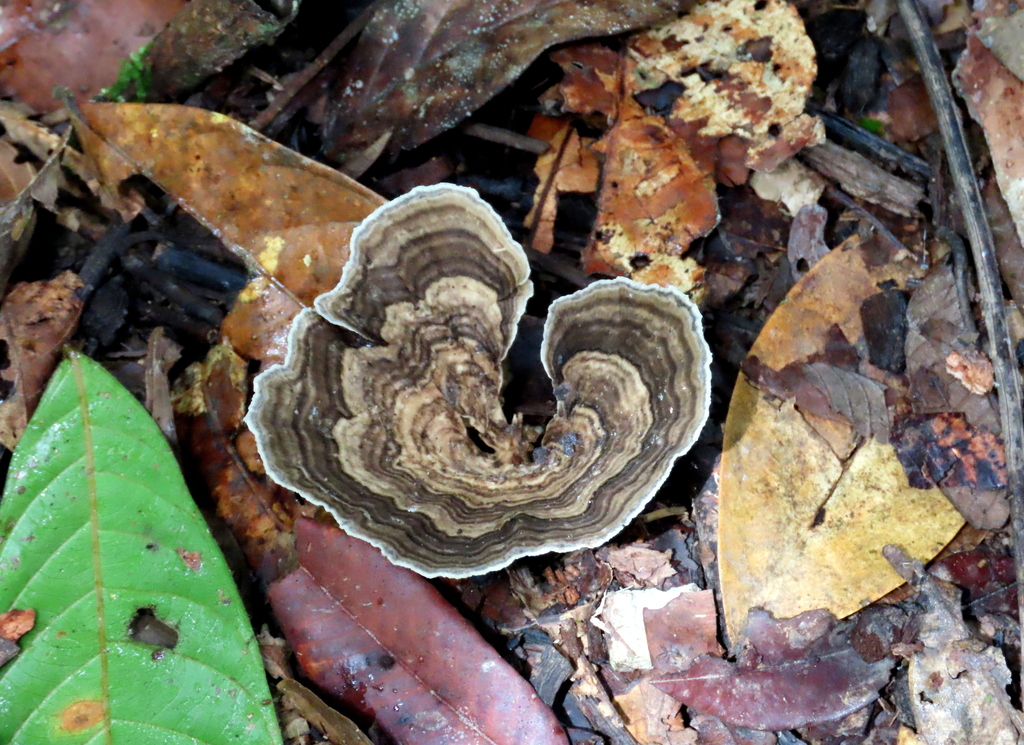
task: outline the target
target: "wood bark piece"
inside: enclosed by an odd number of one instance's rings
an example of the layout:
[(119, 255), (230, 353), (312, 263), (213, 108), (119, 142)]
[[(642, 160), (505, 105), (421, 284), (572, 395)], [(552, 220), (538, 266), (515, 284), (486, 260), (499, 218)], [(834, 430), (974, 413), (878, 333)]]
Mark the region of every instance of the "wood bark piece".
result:
[[(494, 212), (471, 190), (446, 184), (416, 189), (373, 214), (354, 234), (352, 256), (337, 287), (300, 315), (290, 333), (288, 361), (260, 375), (247, 419), (271, 478), (330, 510), (345, 529), (377, 545), (392, 561), (430, 576), (471, 576), (504, 566), (518, 557), (601, 544), (637, 514), (665, 479), (675, 459), (695, 442), (708, 411), (710, 353), (703, 339), (699, 312), (681, 292), (622, 279), (599, 282), (555, 302), (548, 313), (541, 356), (554, 387), (559, 410), (538, 443), (525, 438), (519, 419), (507, 422), (500, 405), (501, 366), (532, 288), (525, 255)], [(346, 328), (370, 341), (349, 347), (343, 332)]]
[(397, 742), (421, 745), (447, 745), (455, 742), (470, 745), (564, 745), (568, 742), (559, 723), (529, 685), (430, 584), (412, 572), (392, 565), (371, 546), (325, 525), (302, 518), (295, 527), (301, 568), (271, 586), (269, 595), (274, 611), (306, 675), (323, 689), (344, 701), (352, 713), (373, 721)]
[(848, 193), (884, 207), (889, 210), (908, 217), (915, 217), (921, 215), (917, 205), (926, 198), (924, 190), (920, 185), (892, 175), (862, 156), (829, 141), (803, 151), (801, 157), (820, 173), (838, 182)]

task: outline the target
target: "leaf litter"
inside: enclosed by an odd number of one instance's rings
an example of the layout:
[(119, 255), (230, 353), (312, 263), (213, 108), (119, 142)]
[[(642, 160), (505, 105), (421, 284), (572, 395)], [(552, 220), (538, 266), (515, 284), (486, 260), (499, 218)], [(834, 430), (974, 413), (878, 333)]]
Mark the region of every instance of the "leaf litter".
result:
[[(901, 221), (847, 197), (820, 174), (890, 210), (915, 215), (924, 193), (903, 176), (887, 180), (871, 148), (862, 162), (820, 145), (822, 124), (803, 105), (815, 73), (803, 25), (789, 5), (719, 2), (664, 26), (617, 40), (566, 45), (551, 55), (567, 75), (544, 99), (549, 118), (533, 116), (533, 137), (553, 144), (539, 162), (518, 160), (524, 173), (537, 166), (538, 185), (473, 181), (509, 210), (505, 216), (557, 259), (537, 284), (543, 295), (580, 276), (561, 272), (590, 240), (581, 262), (586, 269), (685, 288), (707, 303), (711, 333), (722, 340), (727, 383), (740, 371), (728, 421), (718, 531), (690, 524), (684, 489), (674, 480), (620, 544), (515, 568), (512, 574), (437, 585), (465, 614), (505, 639), (496, 646), (533, 682), (576, 742), (742, 743), (876, 741), (950, 736), (969, 719), (899, 728), (885, 711), (900, 700), (886, 685), (894, 656), (921, 653), (910, 641), (920, 611), (908, 600), (854, 612), (900, 580), (876, 561), (859, 560), (892, 540), (924, 559), (938, 550), (961, 520), (939, 491), (973, 524), (997, 531), (978, 546), (983, 533), (963, 531), (933, 569), (969, 592), (965, 609), (978, 623), (953, 654), (922, 633), (955, 666), (987, 675), (1000, 690), (1006, 676), (991, 652), (1013, 622), (1012, 564), (1000, 543), (1007, 510), (1000, 424), (993, 405), (991, 362), (979, 346), (986, 330), (974, 328), (960, 267), (943, 255), (950, 248), (923, 241), (918, 219)], [(139, 356), (139, 391), (152, 391), (155, 411), (168, 396), (160, 380), (176, 377), (177, 424), (187, 460), (239, 537), (246, 559), (266, 584), (303, 572), (290, 531), (298, 516), (312, 511), (267, 481), (242, 418), (254, 365), (279, 360), (289, 319), (339, 276), (350, 229), (382, 199), (254, 135), (237, 122), (190, 108), (85, 109), (95, 129), (79, 129), (94, 170), (64, 152), (63, 166), (126, 218), (152, 223), (154, 202), (134, 174), (143, 174), (211, 227), (248, 264), (253, 277), (224, 330), (229, 347), (216, 347), (184, 377), (146, 332), (117, 353)], [(791, 438), (780, 474), (803, 488), (818, 477), (821, 498), (803, 503), (793, 523), (770, 501), (738, 518), (734, 444), (771, 444), (781, 431)], [(434, 144), (390, 162), (402, 145), (375, 136), (360, 155), (374, 157), (373, 145), (392, 151), (368, 172), (370, 185), (402, 173), (401, 192), (423, 179), (478, 178), (473, 162)], [(646, 174), (690, 174), (664, 192), (668, 252), (640, 229), (615, 252), (597, 250), (617, 229), (630, 230), (632, 193), (658, 187)], [(226, 111), (255, 111), (266, 102), (229, 73), (200, 86), (193, 102)], [(899, 54), (879, 56), (884, 65), (876, 103), (864, 103), (866, 115), (890, 126), (877, 101), (908, 108), (884, 86), (902, 82)], [(41, 159), (54, 149), (33, 120), (9, 116), (8, 134)], [(737, 555), (729, 531), (762, 522), (766, 557)], [(598, 219), (593, 234), (568, 234), (562, 207), (594, 202)], [(770, 568), (762, 595), (737, 595), (736, 570), (747, 572), (760, 561)], [(934, 523), (907, 519), (907, 509), (874, 510), (865, 495), (894, 493)], [(827, 110), (852, 99), (827, 68), (819, 76)], [(175, 545), (174, 558), (186, 572), (204, 571), (209, 553)], [(800, 622), (825, 630), (779, 652), (765, 638), (787, 638)], [(254, 208), (263, 196), (292, 215), (284, 232)], [(446, 101), (451, 116), (427, 117), (442, 130), (479, 104)], [(705, 205), (692, 221), (671, 212), (682, 193)], [(88, 227), (89, 208), (64, 206), (57, 222)], [(759, 96), (760, 84), (785, 71), (784, 96)], [(899, 140), (917, 153), (928, 128), (902, 128)], [(331, 653), (299, 655), (305, 673), (331, 664)], [(268, 179), (264, 166), (230, 169), (232, 161), (280, 165), (284, 179)], [(496, 76), (473, 93), (488, 98), (522, 69), (517, 66), (506, 81)], [(679, 684), (684, 710), (654, 683), (662, 679)], [(831, 685), (804, 686), (803, 673), (830, 671)], [(396, 701), (382, 696), (362, 716), (377, 718)], [(781, 535), (810, 551), (790, 562)], [(984, 124), (994, 153), (1006, 124)], [(83, 704), (67, 720), (89, 722), (96, 708)], [(232, 207), (222, 197), (234, 189), (253, 196)], [(694, 90), (726, 95), (708, 109)], [(782, 209), (755, 196), (747, 181), (767, 197), (788, 200)], [(80, 184), (63, 180), (60, 193), (86, 195)], [(353, 696), (352, 678), (338, 682), (337, 697)], [(927, 193), (941, 223), (943, 194)], [(832, 14), (811, 9), (808, 30)], [(622, 665), (622, 643), (642, 666)], [(822, 620), (822, 605), (850, 621)], [(777, 735), (746, 727), (797, 727)], [(273, 77), (258, 69), (247, 75), (270, 85)], [(352, 209), (330, 212), (339, 193)], [(857, 49), (878, 49), (873, 39), (860, 36)], [(993, 714), (995, 742), (1008, 732)], [(305, 114), (315, 126), (323, 119), (315, 105)], [(753, 685), (752, 697), (721, 698)], [(206, 354), (185, 344), (188, 363)], [(311, 193), (319, 200), (313, 213), (302, 210)], [(931, 679), (921, 693), (944, 696)], [(809, 467), (785, 460), (799, 450)], [(757, 705), (786, 700), (760, 716)], [(1013, 260), (1003, 264), (1013, 291)], [(760, 330), (751, 359), (739, 365)], [(806, 145), (805, 164), (790, 158)], [(629, 151), (645, 154), (639, 170)], [(234, 99), (215, 98), (232, 85)], [(431, 604), (455, 612), (437, 595)], [(476, 636), (471, 648), (492, 649)], [(537, 56), (523, 46), (517, 60)]]

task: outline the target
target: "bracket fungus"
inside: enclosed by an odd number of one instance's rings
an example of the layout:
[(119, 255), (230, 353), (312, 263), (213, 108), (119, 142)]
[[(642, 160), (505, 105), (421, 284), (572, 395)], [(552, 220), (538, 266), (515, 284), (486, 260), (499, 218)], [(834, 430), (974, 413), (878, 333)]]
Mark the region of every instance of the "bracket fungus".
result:
[(350, 258), (337, 287), (299, 315), (291, 328), (287, 360), (258, 375), (247, 419), (271, 478), (329, 510), (345, 530), (378, 546), (391, 561), (427, 576), (463, 577), (498, 569), (522, 556), (594, 546), (610, 538), (634, 517), (665, 480), (675, 459), (691, 447), (706, 420), (710, 399), (710, 358), (697, 308), (680, 291), (620, 279), (599, 281), (550, 305), (541, 356), (554, 387), (558, 410), (536, 443), (517, 416), (510, 423), (501, 409), (502, 365), (532, 289), (527, 258), (495, 212), (472, 190), (445, 184), (418, 188), (376, 210), (353, 233)]

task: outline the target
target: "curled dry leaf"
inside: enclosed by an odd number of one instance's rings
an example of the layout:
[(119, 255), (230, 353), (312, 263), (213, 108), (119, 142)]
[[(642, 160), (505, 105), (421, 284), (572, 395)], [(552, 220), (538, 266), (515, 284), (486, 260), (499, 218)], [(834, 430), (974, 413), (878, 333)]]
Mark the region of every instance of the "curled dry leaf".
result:
[(22, 636), (33, 628), (35, 624), (36, 614), (35, 610), (30, 610), (12, 609), (4, 613), (0, 614), (0, 638), (15, 642), (19, 640)]
[(392, 152), (417, 146), (459, 122), (516, 78), (548, 46), (589, 36), (612, 35), (658, 22), (679, 11), (681, 3), (661, 0), (598, 1), (582, 5), (574, 0), (533, 0), (527, 3), (501, 3), (494, 0), (433, 0), (429, 2), (394, 0), (379, 9), (363, 31), (338, 84), (323, 132), (328, 154), (338, 159), (354, 156), (382, 143)]
[[(638, 513), (667, 476), (674, 460), (693, 444), (708, 414), (710, 357), (696, 308), (681, 292), (619, 280), (599, 282), (550, 306), (541, 356), (554, 387), (559, 410), (537, 443), (527, 436), (518, 417), (509, 424), (500, 405), (501, 366), (532, 288), (526, 256), (494, 211), (471, 190), (447, 185), (418, 188), (377, 211), (353, 235), (352, 257), (336, 290), (316, 298), (316, 310), (303, 311), (292, 328), (287, 362), (260, 375), (246, 421), (255, 434), (267, 471), (277, 482), (326, 507), (346, 530), (375, 544), (394, 562), (430, 576), (471, 576), (502, 567), (519, 557), (604, 543)], [(346, 328), (375, 343), (349, 346)]]
[(849, 714), (876, 699), (879, 691), (888, 681), (893, 662), (890, 658), (867, 664), (850, 644), (843, 628), (836, 626), (836, 619), (824, 610), (809, 611), (787, 620), (775, 621), (769, 614), (758, 610), (750, 613), (745, 631), (745, 643), (734, 664), (708, 655), (700, 658), (683, 673), (657, 679), (657, 685), (696, 711), (716, 716), (731, 724), (767, 731), (792, 729), (812, 723), (833, 720)]
[(14, 448), (32, 415), (47, 383), (60, 358), (62, 348), (76, 331), (83, 304), (76, 293), (82, 286), (81, 280), (73, 272), (65, 272), (53, 280), (18, 284), (13, 287), (0, 308), (0, 384), (0, 444), (9, 449)]
[(558, 722), (529, 685), (430, 584), (412, 572), (392, 565), (373, 547), (325, 525), (302, 518), (295, 527), (301, 568), (270, 587), (269, 595), (274, 611), (307, 677), (344, 702), (354, 714), (371, 721), (398, 742), (414, 742), (420, 745), (446, 745), (455, 741), (469, 745), (564, 745), (567, 741)]
[(177, 105), (87, 104), (82, 106), (88, 122), (77, 123), (80, 137), (103, 182), (114, 188), (132, 173), (141, 173), (166, 191), (245, 260), (255, 277), (239, 296), (221, 331), (241, 356), (272, 362), (284, 359), (288, 326), (299, 311), (337, 283), (348, 256), (348, 241), (355, 226), (385, 200), (331, 168), (289, 150), (224, 115)]
[[(792, 399), (780, 404), (760, 391), (741, 372), (725, 425), (719, 510), (718, 555), (726, 628), (735, 644), (749, 609), (761, 607), (782, 618), (823, 607), (841, 618), (895, 588), (901, 581), (880, 555), (882, 546), (897, 541), (915, 555), (930, 559), (962, 526), (962, 518), (938, 489), (913, 489), (892, 445), (871, 437), (859, 442), (852, 426), (800, 412)], [(863, 348), (865, 329), (861, 308), (864, 301), (876, 295), (880, 285), (902, 288), (914, 270), (913, 262), (897, 263), (883, 245), (873, 242), (861, 246), (855, 237), (820, 260), (794, 288), (764, 326), (750, 353), (770, 370), (813, 361), (835, 342), (835, 325), (853, 347)]]

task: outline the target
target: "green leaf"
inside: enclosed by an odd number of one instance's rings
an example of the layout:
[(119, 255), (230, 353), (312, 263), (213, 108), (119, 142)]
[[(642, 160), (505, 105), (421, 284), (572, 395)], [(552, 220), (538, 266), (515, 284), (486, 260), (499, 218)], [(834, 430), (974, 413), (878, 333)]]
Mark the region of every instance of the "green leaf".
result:
[(858, 120), (858, 125), (872, 133), (881, 136), (884, 132), (885, 127), (883, 121), (871, 118), (863, 117)]
[[(96, 363), (76, 353), (60, 365), (12, 457), (0, 511), (0, 612), (13, 608), (36, 610), (36, 627), (21, 639), (22, 652), (0, 670), (0, 743), (188, 744), (205, 743), (281, 743), (280, 735), (254, 635), (227, 566), (189, 494), (176, 463), (157, 426), (129, 392)], [(132, 620), (145, 609), (178, 632), (177, 645), (167, 649), (132, 638)]]

